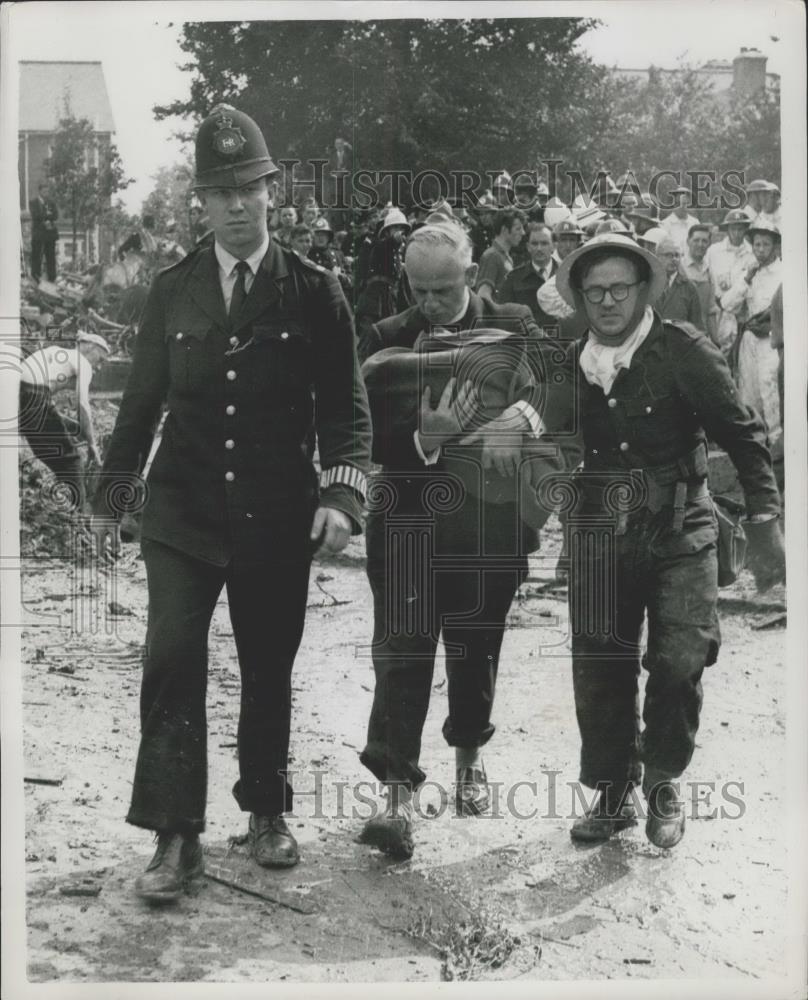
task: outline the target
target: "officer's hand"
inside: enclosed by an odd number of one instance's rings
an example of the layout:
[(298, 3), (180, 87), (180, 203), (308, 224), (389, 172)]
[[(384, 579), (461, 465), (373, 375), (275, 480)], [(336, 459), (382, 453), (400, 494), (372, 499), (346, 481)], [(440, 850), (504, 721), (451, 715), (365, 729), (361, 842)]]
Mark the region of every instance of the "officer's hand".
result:
[(498, 474), (504, 477), (516, 476), (521, 461), (523, 444), (523, 434), (530, 427), (527, 419), (521, 412), (510, 409), (460, 440), (460, 444), (470, 444), (478, 441), (482, 442), (482, 461), (484, 469), (494, 468)]
[(319, 542), (315, 551), (323, 550), (328, 553), (335, 554), (343, 550), (347, 544), (351, 534), (351, 521), (343, 511), (321, 505), (315, 513), (310, 534), (311, 542)]
[(437, 449), (446, 441), (462, 433), (463, 423), (467, 423), (477, 404), (478, 397), (476, 391), (470, 382), (465, 382), (458, 393), (456, 399), (452, 399), (456, 382), (456, 378), (451, 378), (447, 383), (436, 408), (431, 407), (431, 387), (427, 386), (424, 391), (420, 407), (418, 431), (424, 450), (429, 451)]
[(111, 518), (94, 515), (90, 518), (89, 531), (93, 557), (105, 564), (110, 565), (115, 562), (120, 554), (121, 541), (120, 534), (120, 528), (117, 522)]

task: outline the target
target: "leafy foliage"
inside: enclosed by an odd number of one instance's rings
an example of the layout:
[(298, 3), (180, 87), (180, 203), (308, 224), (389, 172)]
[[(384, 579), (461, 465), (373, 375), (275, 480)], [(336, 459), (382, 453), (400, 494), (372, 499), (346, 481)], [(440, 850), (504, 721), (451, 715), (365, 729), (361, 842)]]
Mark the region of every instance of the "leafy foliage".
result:
[(168, 221), (173, 220), (177, 227), (175, 235), (177, 242), (187, 249), (194, 245), (194, 238), (191, 233), (189, 210), (191, 203), (191, 187), (193, 179), (193, 169), (190, 159), (167, 167), (160, 168), (154, 176), (154, 188), (144, 200), (142, 207), (142, 215), (149, 214), (155, 218), (155, 231), (159, 234), (165, 234)]
[(66, 95), (62, 117), (52, 139), (52, 152), (46, 163), (46, 172), (53, 185), (54, 196), (60, 209), (72, 221), (72, 255), (75, 262), (78, 232), (92, 227), (109, 208), (112, 195), (130, 184), (132, 180), (125, 177), (121, 160), (116, 147), (94, 132), (93, 124), (86, 118), (76, 118), (71, 112), (69, 99)]

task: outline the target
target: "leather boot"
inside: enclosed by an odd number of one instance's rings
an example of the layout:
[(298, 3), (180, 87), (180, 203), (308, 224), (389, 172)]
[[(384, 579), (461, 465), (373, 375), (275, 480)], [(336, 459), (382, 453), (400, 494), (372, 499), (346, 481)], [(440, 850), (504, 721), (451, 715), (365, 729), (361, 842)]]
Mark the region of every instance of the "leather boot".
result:
[(570, 830), (570, 835), (573, 840), (591, 843), (608, 841), (612, 835), (636, 824), (636, 810), (630, 797), (616, 795), (612, 792), (602, 791), (595, 805), (586, 811), (584, 815), (575, 820)]
[(169, 902), (177, 900), (188, 882), (204, 873), (204, 865), (202, 848), (198, 836), (186, 836), (180, 833), (158, 833), (158, 845), (155, 853), (145, 872), (136, 879), (135, 890), (138, 896), (150, 902)]
[(670, 780), (643, 783), (648, 806), (646, 824), (646, 835), (649, 841), (659, 848), (671, 848), (678, 844), (684, 834), (686, 817), (684, 804), (679, 795), (677, 786)]
[(282, 815), (268, 817), (252, 813), (249, 822), (249, 839), (254, 860), (262, 867), (273, 868), (286, 868), (295, 866), (300, 860), (297, 844)]

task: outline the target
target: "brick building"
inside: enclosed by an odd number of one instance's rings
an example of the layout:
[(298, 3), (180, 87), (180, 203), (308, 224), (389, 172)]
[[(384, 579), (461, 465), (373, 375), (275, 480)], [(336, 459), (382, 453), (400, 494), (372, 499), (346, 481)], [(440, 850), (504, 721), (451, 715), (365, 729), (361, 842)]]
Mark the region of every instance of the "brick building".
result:
[[(45, 163), (51, 152), (52, 137), (64, 113), (66, 100), (72, 116), (92, 122), (99, 148), (93, 154), (96, 158), (113, 140), (115, 129), (101, 62), (41, 61), (20, 61), (20, 106), (18, 140), (19, 199), (23, 222), (27, 221), (29, 201), (36, 196), (39, 183), (46, 179)], [(109, 259), (109, 241), (107, 235), (96, 226), (91, 230), (77, 233), (77, 254), (90, 262)], [(72, 221), (62, 213), (58, 222), (59, 232), (58, 259), (70, 261), (72, 250)]]

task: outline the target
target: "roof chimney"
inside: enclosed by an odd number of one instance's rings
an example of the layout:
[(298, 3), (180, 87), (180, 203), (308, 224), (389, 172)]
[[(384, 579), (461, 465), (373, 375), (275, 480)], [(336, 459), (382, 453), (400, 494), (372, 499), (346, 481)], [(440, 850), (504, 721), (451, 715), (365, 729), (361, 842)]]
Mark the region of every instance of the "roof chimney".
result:
[(750, 97), (765, 88), (767, 57), (755, 48), (742, 47), (739, 55), (733, 59), (733, 87), (738, 97)]

